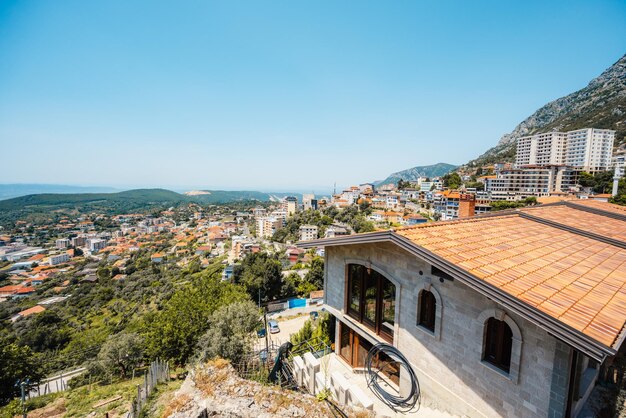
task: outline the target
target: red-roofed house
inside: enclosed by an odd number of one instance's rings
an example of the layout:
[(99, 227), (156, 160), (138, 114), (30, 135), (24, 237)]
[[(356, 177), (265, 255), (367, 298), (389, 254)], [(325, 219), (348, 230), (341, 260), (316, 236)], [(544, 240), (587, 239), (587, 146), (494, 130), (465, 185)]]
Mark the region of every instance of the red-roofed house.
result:
[(24, 318), (34, 314), (37, 314), (45, 311), (47, 309), (42, 306), (38, 305), (35, 306), (30, 308), (22, 311), (11, 317), (11, 321), (14, 322), (22, 318)]

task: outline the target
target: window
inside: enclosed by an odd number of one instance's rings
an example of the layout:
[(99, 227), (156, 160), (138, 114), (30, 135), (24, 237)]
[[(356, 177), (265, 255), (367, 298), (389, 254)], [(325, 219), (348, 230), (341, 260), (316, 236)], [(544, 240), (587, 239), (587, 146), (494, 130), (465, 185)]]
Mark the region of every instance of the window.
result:
[(350, 264), (347, 269), (348, 275), (348, 286), (347, 311), (349, 316), (362, 323), (387, 340), (392, 342), (395, 320), (395, 307), (396, 289), (395, 285), (381, 274), (374, 270), (358, 264)]
[(485, 339), (485, 346), (483, 360), (491, 364), (508, 373), (510, 369), (512, 345), (513, 335), (511, 329), (506, 322), (492, 317), (488, 319), (486, 326)]
[(419, 318), (418, 325), (419, 325), (433, 332), (434, 332), (435, 328), (436, 304), (436, 300), (433, 293), (427, 290), (423, 290), (420, 294), (419, 307)]

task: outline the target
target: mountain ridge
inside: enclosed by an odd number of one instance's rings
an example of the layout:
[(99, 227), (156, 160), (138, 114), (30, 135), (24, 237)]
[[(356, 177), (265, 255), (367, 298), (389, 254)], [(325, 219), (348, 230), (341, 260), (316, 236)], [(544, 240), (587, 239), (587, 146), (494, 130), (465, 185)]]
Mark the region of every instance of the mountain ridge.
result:
[(616, 130), (615, 148), (621, 152), (626, 150), (626, 54), (595, 78), (590, 81), (587, 86), (570, 94), (547, 103), (517, 125), (510, 133), (503, 135), (496, 145), (475, 159), (468, 162), (465, 167), (476, 167), (497, 162), (513, 162), (515, 156), (517, 139), (523, 136), (554, 130), (567, 131), (589, 127)]
[(420, 176), (431, 177), (437, 177), (442, 176), (456, 169), (458, 166), (446, 163), (436, 163), (436, 164), (425, 166), (418, 166), (396, 172), (391, 174), (383, 180), (372, 182), (376, 187), (383, 184), (396, 183), (400, 180), (409, 181), (416, 181)]
[(159, 188), (152, 189), (135, 189), (118, 192), (104, 193), (46, 193), (26, 195), (0, 201), (0, 210), (14, 210), (36, 206), (55, 206), (86, 204), (98, 202), (127, 202), (146, 205), (155, 204), (184, 203), (227, 203), (246, 200), (270, 201), (271, 194), (253, 191), (236, 191), (208, 190), (206, 194), (189, 196), (165, 189)]

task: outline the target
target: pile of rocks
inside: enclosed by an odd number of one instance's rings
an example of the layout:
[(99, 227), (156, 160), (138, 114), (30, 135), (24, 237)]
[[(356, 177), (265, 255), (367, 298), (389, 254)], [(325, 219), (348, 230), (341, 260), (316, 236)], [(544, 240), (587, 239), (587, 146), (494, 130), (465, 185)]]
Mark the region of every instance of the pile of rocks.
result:
[[(265, 385), (239, 377), (229, 363), (223, 360), (217, 360), (198, 367), (192, 371), (165, 410), (164, 416), (172, 418), (221, 417), (253, 417), (257, 418), (274, 417), (335, 417), (328, 403), (310, 395), (282, 389), (278, 387)], [(374, 415), (369, 411), (352, 409), (344, 412), (351, 417), (369, 417)]]

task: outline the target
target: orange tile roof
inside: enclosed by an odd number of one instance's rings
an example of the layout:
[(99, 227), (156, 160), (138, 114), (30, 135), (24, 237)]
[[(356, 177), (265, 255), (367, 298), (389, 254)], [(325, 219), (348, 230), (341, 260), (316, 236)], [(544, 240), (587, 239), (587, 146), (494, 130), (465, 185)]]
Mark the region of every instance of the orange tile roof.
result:
[(626, 222), (598, 214), (580, 210), (567, 205), (557, 205), (553, 206), (541, 206), (530, 208), (524, 208), (519, 211), (534, 216), (588, 232), (598, 234), (619, 240), (626, 239)]
[(569, 195), (551, 195), (549, 196), (543, 196), (537, 197), (537, 201), (542, 204), (546, 204), (555, 203), (568, 200), (572, 200), (576, 198)]
[(399, 229), (397, 233), (479, 278), (611, 348), (624, 328), (626, 314), (626, 249), (553, 226), (548, 225), (513, 214), (502, 215), (449, 222), (428, 223), (424, 225)]
[(574, 205), (595, 209), (599, 209), (605, 211), (622, 215), (626, 216), (626, 206), (622, 206), (615, 204), (594, 200), (585, 199), (578, 199), (580, 200), (570, 201), (569, 204)]
[(18, 313), (21, 317), (26, 317), (30, 315), (40, 313), (46, 310), (45, 307), (38, 305), (35, 306), (30, 308), (22, 311)]

